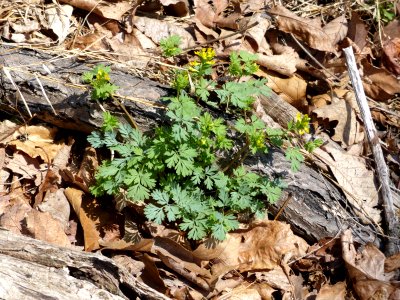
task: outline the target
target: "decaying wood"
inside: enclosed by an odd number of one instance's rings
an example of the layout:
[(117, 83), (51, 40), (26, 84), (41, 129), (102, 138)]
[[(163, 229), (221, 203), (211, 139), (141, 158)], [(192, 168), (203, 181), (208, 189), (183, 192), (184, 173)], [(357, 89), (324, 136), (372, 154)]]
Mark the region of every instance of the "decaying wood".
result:
[[(101, 112), (97, 104), (90, 101), (88, 93), (82, 86), (70, 82), (79, 82), (82, 73), (88, 70), (94, 65), (87, 61), (80, 61), (75, 58), (55, 58), (51, 55), (30, 50), (21, 49), (10, 52), (3, 51), (1, 56), (2, 64), (7, 67), (14, 76), (14, 80), (23, 94), (31, 111), (35, 114), (37, 118), (60, 127), (89, 132), (99, 127), (102, 121)], [(327, 236), (334, 236), (340, 231), (346, 228), (351, 228), (355, 237), (360, 241), (379, 243), (380, 239), (370, 227), (359, 224), (356, 217), (342, 206), (346, 201), (340, 190), (315, 170), (303, 164), (301, 171), (297, 173), (291, 173), (289, 164), (280, 151), (270, 151), (269, 156), (257, 157), (247, 161), (248, 166), (257, 171), (273, 176), (283, 176), (288, 186), (284, 194), (291, 192), (294, 196), (284, 209), (283, 219), (292, 225), (294, 230), (310, 241), (314, 241)], [(118, 92), (125, 96), (138, 97), (140, 101), (125, 102), (126, 106), (142, 129), (146, 130), (161, 120), (165, 110), (156, 107), (157, 102), (161, 96), (168, 94), (168, 89), (156, 83), (146, 79), (133, 76), (121, 70), (113, 69), (111, 77), (114, 83), (120, 87)], [(1, 88), (2, 98), (0, 108), (15, 115), (17, 110), (27, 116), (24, 106), (15, 89), (8, 79), (3, 75)], [(279, 119), (284, 123), (293, 118), (294, 109), (273, 93), (269, 100), (263, 104), (266, 112)], [(53, 113), (34, 77), (34, 73), (41, 74), (40, 79), (57, 115)], [(275, 213), (284, 201), (285, 197), (273, 205), (270, 210)], [(114, 112), (118, 111), (118, 106), (106, 105), (107, 109)], [(42, 65), (46, 65), (51, 70), (51, 74), (46, 73)]]
[(352, 47), (343, 48), (345, 54), (351, 81), (355, 92), (356, 98), (364, 124), (367, 135), (367, 137), (373, 153), (376, 165), (376, 169), (381, 186), (381, 192), (383, 203), (383, 208), (385, 216), (385, 220), (387, 227), (388, 235), (395, 239), (388, 239), (386, 247), (386, 252), (388, 256), (390, 256), (400, 252), (400, 240), (397, 239), (400, 235), (400, 224), (397, 216), (395, 212), (391, 189), (389, 184), (390, 178), (388, 168), (386, 164), (380, 144), (376, 129), (374, 125), (363, 87), (363, 85), (359, 74)]
[(93, 299), (137, 299), (135, 298), (160, 300), (169, 298), (149, 287), (136, 279), (124, 268), (115, 264), (112, 260), (102, 255), (89, 253), (61, 247), (57, 247), (38, 240), (16, 234), (0, 228), (0, 299), (15, 300), (26, 299), (68, 299), (72, 300)]

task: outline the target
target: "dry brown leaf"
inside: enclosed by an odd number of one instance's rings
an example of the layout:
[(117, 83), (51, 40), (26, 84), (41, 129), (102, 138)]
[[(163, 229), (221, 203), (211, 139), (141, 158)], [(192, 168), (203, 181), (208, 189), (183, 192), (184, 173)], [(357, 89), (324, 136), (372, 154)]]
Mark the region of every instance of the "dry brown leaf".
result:
[(145, 266), (143, 262), (132, 259), (130, 256), (124, 255), (114, 255), (113, 254), (112, 259), (118, 266), (121, 266), (127, 269), (129, 273), (133, 275), (135, 277), (139, 277), (144, 269)]
[(21, 234), (22, 228), (22, 222), (27, 214), (28, 212), (32, 210), (31, 206), (27, 204), (24, 200), (19, 197), (18, 198), (14, 198), (12, 202), (9, 202), (8, 206), (5, 207), (3, 212), (0, 216), (0, 226), (12, 232), (17, 234)]
[(199, 266), (201, 262), (192, 252), (186, 249), (177, 243), (167, 238), (156, 237), (152, 252), (155, 252), (165, 265), (173, 270), (188, 280), (192, 282), (198, 286), (206, 290), (210, 290), (210, 281), (212, 276), (208, 270)]
[(375, 208), (378, 204), (379, 195), (378, 193), (378, 189), (375, 184), (373, 171), (367, 169), (366, 164), (364, 159), (357, 156), (351, 155), (343, 151), (328, 143), (321, 148), (315, 150), (314, 154), (327, 165), (335, 177), (339, 186), (345, 194), (348, 201), (355, 209), (356, 214), (361, 219), (363, 223), (368, 224), (373, 223), (377, 224), (381, 221), (380, 210)]
[(212, 267), (214, 277), (236, 269), (240, 272), (262, 269), (272, 269), (280, 265), (283, 256), (286, 255), (288, 259), (304, 255), (308, 245), (303, 239), (294, 235), (289, 225), (281, 222), (273, 221), (265, 221), (253, 224), (249, 229), (230, 233), (225, 241), (212, 248), (207, 248), (207, 244), (200, 245), (194, 252), (195, 256), (205, 260), (218, 259), (219, 263), (215, 263)]
[[(382, 28), (383, 34), (384, 42), (391, 39), (400, 38), (400, 20), (399, 20), (396, 18), (385, 26), (385, 27)], [(378, 32), (374, 40), (376, 42), (378, 42), (378, 39), (380, 39), (379, 34)]]
[(83, 190), (88, 192), (89, 187), (93, 185), (95, 182), (95, 172), (98, 168), (99, 164), (98, 161), (97, 154), (94, 148), (90, 147), (86, 147), (84, 151), (84, 155), (82, 160), (81, 165), (75, 179), (78, 182), (82, 182), (81, 186), (85, 189)]
[(63, 227), (58, 220), (54, 219), (48, 212), (43, 213), (38, 211), (32, 208), (27, 214), (25, 220), (26, 224), (26, 228), (27, 232), (35, 238), (40, 240), (45, 241), (58, 246), (65, 247), (70, 246), (71, 244), (68, 237), (65, 233)]
[(265, 34), (270, 27), (271, 23), (263, 14), (259, 13), (255, 13), (250, 19), (248, 24), (254, 24), (255, 22), (259, 23), (257, 25), (251, 28), (246, 31), (245, 36), (247, 40), (252, 46), (253, 51), (257, 53), (257, 52), (261, 53), (264, 52), (261, 47), (264, 45), (265, 39)]
[(149, 255), (145, 253), (141, 258), (143, 263), (144, 263), (145, 267), (140, 277), (142, 281), (154, 289), (164, 294), (166, 293), (167, 289), (166, 285), (165, 284), (160, 275), (158, 268), (155, 263), (153, 258), (149, 256)]
[(349, 29), (347, 35), (348, 38), (352, 40), (357, 47), (359, 51), (362, 51), (363, 49), (367, 44), (368, 32), (366, 28), (366, 26), (364, 22), (356, 11), (352, 11), (351, 14), (352, 14), (351, 19), (349, 23)]
[(390, 40), (384, 44), (383, 51), (383, 62), (386, 68), (390, 71), (396, 75), (400, 75), (400, 38), (397, 38)]
[(292, 285), (290, 280), (287, 275), (280, 266), (276, 266), (271, 270), (260, 272), (255, 272), (254, 274), (258, 282), (263, 282), (267, 283), (270, 287), (284, 291), (286, 291), (293, 292), (294, 290), (293, 285)]
[(297, 69), (296, 67), (299, 57), (297, 53), (293, 51), (292, 53), (287, 53), (276, 55), (270, 55), (270, 56), (259, 54), (256, 63), (270, 70), (286, 76), (291, 76), (295, 73)]
[(6, 121), (0, 122), (0, 143), (5, 144), (16, 138), (16, 136), (14, 135), (16, 131), (19, 127), (18, 125), (8, 120), (4, 120)]
[(43, 180), (45, 176), (45, 171), (41, 171), (41, 167), (36, 159), (29, 157), (26, 155), (15, 152), (10, 160), (6, 160), (6, 166), (4, 166), (13, 172), (13, 173), (17, 174), (22, 175), (22, 178), (30, 179), (34, 181), (36, 186), (39, 186)]
[(258, 290), (248, 283), (247, 282), (237, 287), (225, 294), (223, 294), (221, 298), (225, 299), (238, 300), (259, 300), (263, 299), (260, 294)]
[(373, 244), (367, 244), (361, 251), (361, 253), (357, 252), (353, 243), (353, 238), (350, 230), (346, 230), (342, 236), (342, 240), (343, 258), (346, 263), (348, 273), (354, 289), (360, 299), (389, 299), (391, 300), (400, 299), (400, 287), (396, 281), (390, 283), (390, 281), (395, 275), (395, 273), (385, 273), (384, 268), (385, 257), (383, 253), (378, 250)]
[(82, 191), (72, 188), (66, 188), (65, 193), (67, 198), (71, 204), (75, 212), (79, 219), (84, 232), (85, 251), (92, 251), (99, 248), (100, 237), (104, 243), (121, 239), (121, 222), (117, 213), (114, 209), (112, 205), (100, 204), (97, 199), (90, 196), (85, 196)]
[(160, 0), (160, 2), (164, 7), (165, 12), (169, 15), (172, 15), (176, 17), (182, 17), (186, 16), (189, 12), (189, 4), (187, 0)]
[(385, 266), (385, 272), (391, 272), (400, 268), (400, 253), (393, 255), (387, 258), (386, 257), (384, 268)]
[(152, 39), (155, 43), (159, 44), (160, 40), (168, 37), (172, 35), (177, 35), (181, 37), (181, 47), (184, 48), (194, 46), (195, 43), (192, 35), (181, 26), (152, 18), (142, 17), (136, 16), (134, 20), (134, 24), (138, 30), (139, 30), (148, 37)]
[[(213, 0), (211, 5), (208, 1), (204, 0), (197, 0), (194, 2), (195, 6), (195, 15), (196, 19), (200, 21), (203, 25), (209, 28), (214, 28), (217, 26), (222, 28), (226, 28), (236, 30), (239, 28), (238, 19), (239, 21), (242, 17), (239, 11), (240, 11), (239, 2), (229, 2), (225, 0)], [(223, 14), (224, 10), (229, 6), (227, 5), (231, 5), (234, 7), (234, 11), (227, 15)]]
[(38, 207), (41, 212), (48, 212), (54, 219), (58, 220), (63, 227), (64, 231), (67, 229), (70, 215), (70, 206), (68, 201), (64, 193), (64, 189), (57, 189), (55, 192), (47, 191), (44, 198), (42, 203)]
[(289, 103), (293, 106), (299, 109), (307, 105), (306, 95), (307, 83), (304, 79), (296, 75), (288, 78), (282, 78), (278, 76), (272, 72), (260, 70), (255, 74), (265, 78), (268, 80), (266, 84), (269, 87), (277, 94), (282, 97), (285, 101)]
[(316, 300), (345, 300), (347, 291), (346, 290), (346, 283), (344, 282), (339, 282), (333, 285), (327, 284), (322, 286), (318, 293)]
[(323, 51), (336, 52), (335, 45), (347, 35), (347, 22), (345, 16), (345, 14), (333, 20), (322, 28), (320, 19), (310, 19), (299, 17), (294, 13), (282, 6), (278, 5), (271, 8), (269, 12), (275, 16), (276, 16), (277, 24), (279, 29), (287, 33), (292, 33), (300, 40), (307, 43), (311, 48)]
[(210, 28), (214, 28), (214, 23), (215, 13), (211, 5), (205, 0), (196, 0), (194, 1), (195, 9), (195, 17), (200, 23), (206, 27)]
[(88, 216), (88, 214), (82, 207), (83, 196), (84, 194), (83, 192), (74, 188), (67, 188), (65, 191), (65, 195), (71, 204), (80, 221), (84, 234), (85, 251), (91, 251), (96, 250), (100, 248), (99, 242), (100, 238), (100, 233), (97, 227), (98, 221), (92, 219), (93, 216)]
[(136, 38), (140, 45), (142, 49), (153, 49), (157, 48), (157, 46), (150, 38), (145, 35), (140, 31), (135, 28), (133, 28), (133, 34)]
[(66, 3), (77, 8), (96, 14), (105, 18), (117, 20), (121, 20), (122, 17), (126, 12), (134, 7), (134, 4), (132, 4), (132, 1), (126, 0), (112, 1), (114, 0), (104, 0), (100, 1), (96, 0), (61, 0), (60, 2)]
[(56, 7), (49, 7), (44, 10), (49, 27), (58, 38), (57, 42), (60, 44), (65, 40), (68, 34), (71, 30), (70, 25), (71, 27), (71, 18), (73, 10), (73, 7), (69, 5), (59, 5)]
[(105, 39), (105, 43), (107, 44), (111, 51), (113, 56), (115, 56), (126, 64), (133, 67), (142, 68), (146, 67), (150, 59), (149, 55), (142, 48), (137, 39), (135, 34), (131, 33), (132, 34), (125, 34), (123, 42), (119, 34), (109, 39)]
[(396, 93), (400, 93), (400, 81), (392, 74), (383, 68), (379, 68), (375, 67), (366, 59), (362, 59), (361, 62), (363, 69), (363, 84), (366, 94), (375, 100), (380, 101), (384, 101), (392, 98)]
[(154, 243), (154, 239), (142, 239), (138, 242), (136, 243), (122, 239), (118, 240), (114, 240), (104, 241), (100, 238), (99, 243), (102, 247), (106, 249), (117, 250), (145, 252), (150, 252), (152, 248)]
[(327, 119), (331, 122), (336, 120), (338, 123), (334, 129), (336, 133), (332, 136), (332, 140), (342, 143), (346, 148), (354, 144), (361, 142), (364, 138), (364, 134), (361, 130), (361, 125), (356, 118), (356, 114), (351, 104), (347, 101), (343, 99), (338, 99), (334, 96), (332, 103), (328, 105), (315, 109), (312, 111), (318, 118)]
[(63, 143), (54, 143), (54, 139), (57, 132), (57, 129), (53, 127), (51, 128), (43, 126), (21, 126), (14, 134), (14, 139), (8, 143), (11, 145), (15, 145), (17, 149), (24, 152), (33, 158), (40, 157), (44, 162), (48, 163), (52, 162), (54, 158), (57, 154), (59, 150), (63, 147)]

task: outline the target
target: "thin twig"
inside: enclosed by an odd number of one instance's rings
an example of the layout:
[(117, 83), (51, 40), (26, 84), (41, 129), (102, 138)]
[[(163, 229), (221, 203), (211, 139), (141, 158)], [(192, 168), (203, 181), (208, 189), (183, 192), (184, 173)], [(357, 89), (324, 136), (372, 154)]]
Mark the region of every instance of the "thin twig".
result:
[(274, 219), (275, 222), (279, 217), (283, 211), (284, 209), (292, 198), (293, 198), (293, 194), (290, 192), (287, 198), (282, 205), (276, 215)]
[(121, 101), (120, 101), (115, 97), (113, 97), (113, 101), (114, 99), (124, 112), (128, 118), (131, 124), (135, 129), (139, 130), (139, 128), (137, 124), (131, 115), (127, 110), (126, 108)]

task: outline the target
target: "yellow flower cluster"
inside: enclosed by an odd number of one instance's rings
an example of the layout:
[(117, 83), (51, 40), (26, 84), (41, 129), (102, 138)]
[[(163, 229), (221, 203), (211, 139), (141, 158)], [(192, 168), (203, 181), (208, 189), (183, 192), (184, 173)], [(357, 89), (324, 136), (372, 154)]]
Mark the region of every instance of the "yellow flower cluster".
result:
[(96, 75), (96, 79), (99, 80), (103, 80), (110, 81), (110, 77), (108, 73), (103, 70), (99, 70)]
[(203, 48), (199, 51), (195, 51), (195, 54), (204, 62), (206, 62), (211, 65), (215, 63), (215, 61), (213, 61), (213, 59), (215, 56), (215, 50), (212, 48)]
[(309, 123), (311, 119), (309, 118), (307, 114), (303, 115), (299, 112), (298, 112), (296, 116), (296, 125), (298, 134), (303, 135), (306, 133), (309, 133)]

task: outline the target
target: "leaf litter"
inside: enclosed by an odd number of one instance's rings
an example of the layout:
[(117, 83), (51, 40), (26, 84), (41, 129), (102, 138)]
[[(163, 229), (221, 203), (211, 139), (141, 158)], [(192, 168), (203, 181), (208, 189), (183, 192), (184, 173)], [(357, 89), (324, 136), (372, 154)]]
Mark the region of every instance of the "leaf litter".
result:
[[(32, 46), (43, 45), (67, 50), (80, 49), (87, 53), (101, 51), (105, 60), (114, 60), (131, 68), (146, 69), (146, 75), (164, 82), (168, 81), (159, 70), (159, 42), (163, 38), (176, 33), (182, 38), (184, 48), (212, 45), (223, 60), (232, 50), (244, 50), (258, 54), (258, 63), (263, 67), (257, 75), (269, 79), (268, 85), (299, 111), (312, 115), (315, 126), (330, 133), (330, 138), (343, 148), (338, 149), (328, 144), (317, 150), (316, 156), (325, 164), (349, 201), (360, 221), (366, 224), (373, 223), (379, 228), (381, 222), (378, 192), (373, 173), (369, 168), (363, 143), (364, 134), (345, 71), (345, 64), (339, 53), (344, 45), (353, 45), (360, 64), (365, 91), (372, 100), (373, 116), (383, 132), (383, 141), (395, 186), (400, 187), (399, 167), (400, 163), (399, 121), (394, 114), (399, 114), (400, 106), (397, 96), (400, 92), (399, 69), (399, 20), (394, 19), (375, 31), (373, 16), (364, 10), (339, 11), (333, 3), (322, 4), (298, 1), (296, 5), (287, 1), (275, 6), (269, 1), (196, 0), (193, 5), (187, 1), (170, 1), (150, 2), (65, 0), (56, 8), (39, 0), (30, 2), (29, 7), (17, 0), (14, 7), (1, 1), (2, 13), (9, 19), (0, 25), (2, 38), (13, 43), (26, 43)], [(61, 246), (75, 247), (89, 251), (108, 249), (116, 261), (127, 266), (135, 276), (153, 288), (175, 299), (264, 299), (289, 298), (304, 299), (400, 299), (400, 290), (396, 274), (400, 266), (398, 254), (387, 258), (375, 245), (358, 245), (349, 230), (311, 245), (291, 231), (289, 225), (276, 221), (258, 222), (229, 234), (226, 241), (218, 244), (209, 239), (195, 246), (178, 231), (155, 224), (141, 222), (137, 216), (125, 216), (90, 195), (89, 190), (99, 161), (94, 150), (86, 147), (83, 159), (74, 164), (72, 144), (56, 138), (56, 129), (44, 125), (22, 126), (6, 120), (0, 124), (1, 156), (0, 225), (18, 234), (25, 234)], [(88, 13), (84, 20), (75, 12), (79, 9)], [(313, 81), (325, 83), (312, 85)]]

